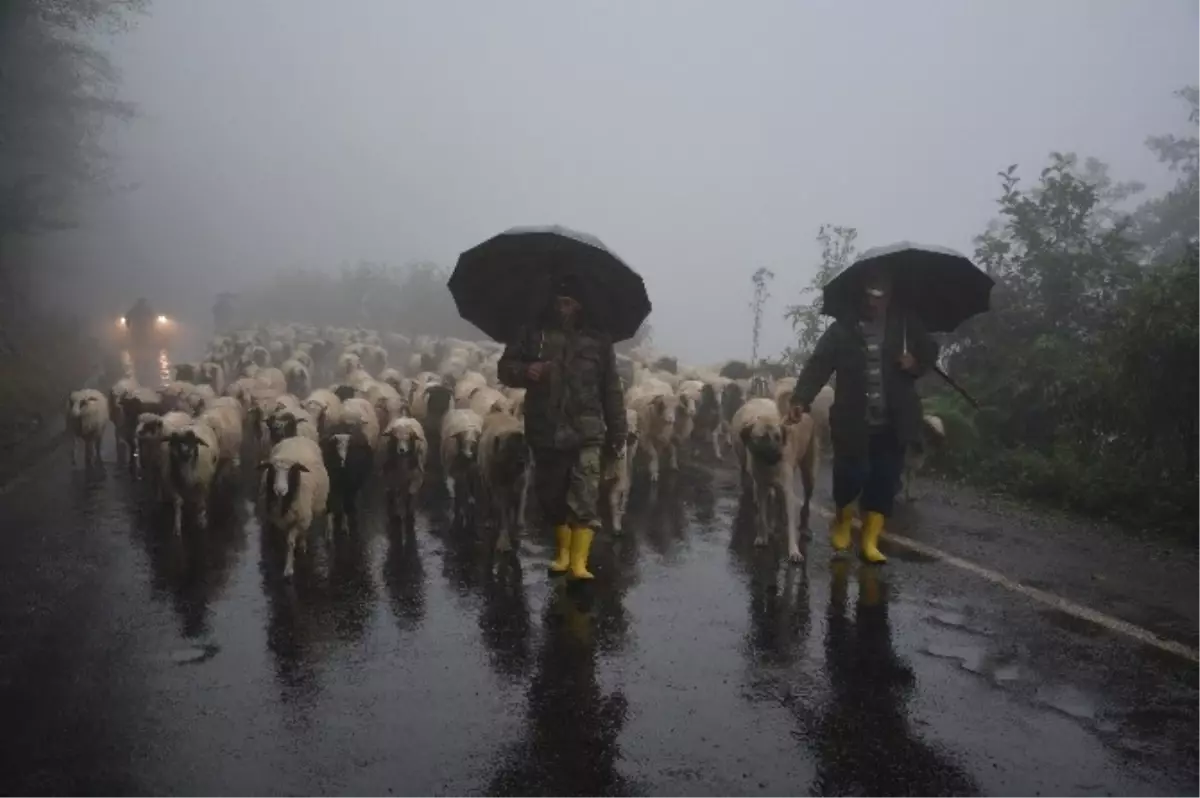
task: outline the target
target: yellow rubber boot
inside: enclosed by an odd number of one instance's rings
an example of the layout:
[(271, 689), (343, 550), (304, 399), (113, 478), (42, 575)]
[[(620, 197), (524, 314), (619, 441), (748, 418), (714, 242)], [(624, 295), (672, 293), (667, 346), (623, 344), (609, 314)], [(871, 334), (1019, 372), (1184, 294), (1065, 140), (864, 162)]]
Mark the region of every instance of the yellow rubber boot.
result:
[(570, 550), (570, 567), (571, 575), (574, 579), (589, 580), (594, 578), (593, 574), (587, 570), (587, 562), (591, 544), (594, 536), (594, 530), (588, 527), (576, 527), (572, 530)]
[(835, 552), (843, 552), (850, 548), (851, 542), (851, 528), (854, 515), (854, 505), (852, 503), (840, 509), (837, 514), (831, 535), (831, 545)]
[(873, 512), (868, 512), (864, 521), (862, 531), (861, 554), (866, 561), (872, 563), (885, 563), (887, 559), (878, 548), (878, 543), (884, 528), (885, 518), (881, 513)]
[(570, 526), (563, 524), (555, 527), (555, 532), (557, 547), (557, 554), (555, 559), (549, 567), (550, 572), (563, 573), (567, 571), (571, 563), (572, 530)]

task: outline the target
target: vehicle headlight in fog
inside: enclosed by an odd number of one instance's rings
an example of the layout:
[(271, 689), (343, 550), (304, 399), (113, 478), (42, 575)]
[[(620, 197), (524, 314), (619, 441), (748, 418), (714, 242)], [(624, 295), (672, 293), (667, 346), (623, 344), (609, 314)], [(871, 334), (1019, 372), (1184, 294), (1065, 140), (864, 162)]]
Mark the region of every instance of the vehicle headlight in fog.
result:
[(159, 315), (156, 319), (156, 323), (161, 326), (165, 325), (169, 323), (169, 319), (164, 315)]
[(118, 326), (123, 328), (127, 326), (127, 318), (123, 316), (118, 319)]

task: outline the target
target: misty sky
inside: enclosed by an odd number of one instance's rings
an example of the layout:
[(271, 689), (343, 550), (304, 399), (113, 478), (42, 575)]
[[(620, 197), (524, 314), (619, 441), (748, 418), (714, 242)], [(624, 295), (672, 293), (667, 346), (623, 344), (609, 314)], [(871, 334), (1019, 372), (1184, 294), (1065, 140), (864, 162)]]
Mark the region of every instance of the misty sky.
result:
[(361, 257), (397, 263), (427, 258), (451, 265), (458, 252), (509, 226), (558, 222), (595, 233), (644, 275), (656, 308), (652, 319), (659, 345), (695, 363), (750, 354), (750, 272), (765, 265), (777, 273), (764, 334), (767, 353), (790, 341), (782, 310), (811, 275), (818, 252), (813, 236), (822, 221), (858, 226), (864, 247), (906, 238), (964, 249), (994, 213), (998, 170), (1017, 161), (1034, 177), (1051, 149), (1072, 150), (1111, 162), (1115, 176), (1164, 187), (1171, 179), (1142, 145), (1148, 134), (1183, 130), (1186, 110), (1170, 93), (1197, 78), (1197, 4), (1188, 0), (1041, 2), (665, 2), (408, 2), (404, 0), (155, 0), (149, 15), (114, 44), (127, 98), (138, 104), (143, 117), (118, 133), (122, 179), (140, 186), (97, 214), (104, 222), (88, 234), (88, 258), (158, 272), (146, 284), (161, 293), (193, 286), (207, 311), (215, 290), (244, 287), (255, 271), (288, 265), (329, 266)]

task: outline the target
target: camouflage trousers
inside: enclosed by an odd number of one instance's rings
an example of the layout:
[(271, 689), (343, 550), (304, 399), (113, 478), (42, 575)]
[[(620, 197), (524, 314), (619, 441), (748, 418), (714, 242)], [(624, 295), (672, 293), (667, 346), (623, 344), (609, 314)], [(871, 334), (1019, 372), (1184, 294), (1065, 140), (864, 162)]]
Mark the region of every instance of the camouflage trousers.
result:
[(600, 446), (587, 446), (578, 450), (566, 451), (547, 449), (534, 450), (534, 462), (533, 489), (538, 502), (543, 521), (551, 526), (566, 524), (596, 529), (600, 526), (597, 511), (601, 470)]

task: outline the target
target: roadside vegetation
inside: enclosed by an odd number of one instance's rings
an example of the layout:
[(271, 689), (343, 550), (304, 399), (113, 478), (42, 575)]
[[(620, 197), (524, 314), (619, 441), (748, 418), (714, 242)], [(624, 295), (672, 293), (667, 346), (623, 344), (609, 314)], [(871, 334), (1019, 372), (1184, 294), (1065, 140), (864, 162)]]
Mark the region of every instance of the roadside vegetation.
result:
[[(1178, 92), (1187, 109), (1186, 135), (1152, 135), (1146, 143), (1177, 178), (1171, 191), (1145, 200), (1141, 183), (1115, 181), (1102, 161), (1056, 151), (1032, 178), (1015, 163), (999, 173), (999, 215), (977, 239), (973, 260), (996, 279), (991, 311), (970, 321), (953, 335), (943, 336), (942, 367), (981, 403), (977, 411), (935, 376), (923, 380), (926, 412), (942, 417), (949, 440), (932, 461), (943, 473), (986, 487), (1144, 528), (1196, 538), (1198, 507), (1198, 429), (1200, 343), (1197, 258), (1198, 196), (1197, 88)], [(823, 255), (813, 283), (787, 312), (798, 338), (782, 359), (794, 367), (803, 363), (827, 321), (820, 314), (820, 288), (854, 259), (859, 230), (826, 224), (817, 236)]]

